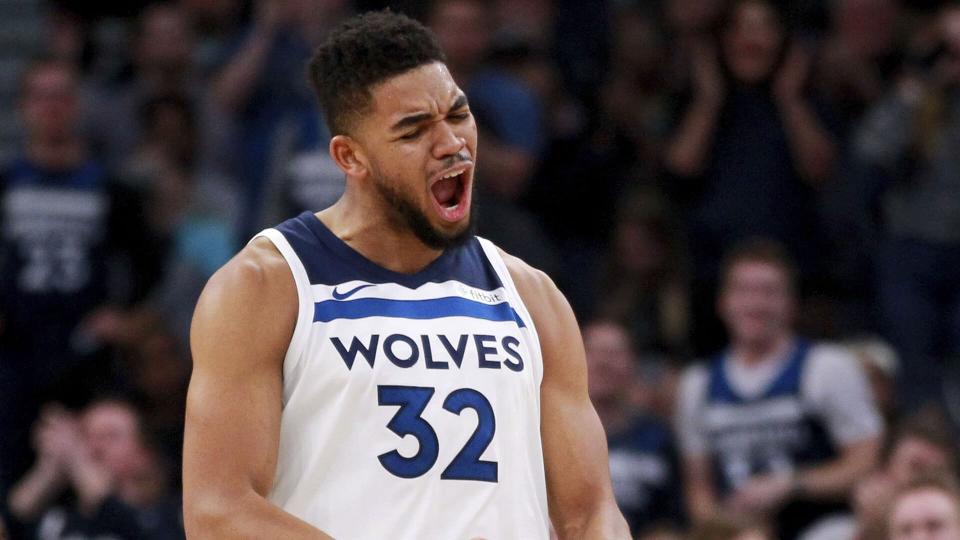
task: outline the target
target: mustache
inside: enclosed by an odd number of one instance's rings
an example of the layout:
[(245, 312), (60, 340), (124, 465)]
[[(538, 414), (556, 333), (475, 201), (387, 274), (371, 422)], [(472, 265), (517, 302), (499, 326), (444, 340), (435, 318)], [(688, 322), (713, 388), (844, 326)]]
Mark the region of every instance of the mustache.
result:
[(449, 156), (443, 160), (443, 166), (438, 170), (443, 170), (451, 167), (458, 163), (463, 162), (472, 163), (473, 161), (471, 157), (467, 153), (461, 152), (454, 155)]

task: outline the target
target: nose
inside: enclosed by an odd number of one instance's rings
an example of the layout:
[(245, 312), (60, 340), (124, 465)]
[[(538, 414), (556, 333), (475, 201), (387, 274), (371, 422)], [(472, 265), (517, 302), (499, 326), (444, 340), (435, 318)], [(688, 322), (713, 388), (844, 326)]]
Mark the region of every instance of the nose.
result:
[(463, 149), (466, 144), (466, 140), (462, 137), (446, 122), (440, 122), (437, 128), (433, 148), (433, 156), (437, 159), (442, 159), (452, 155), (456, 155)]

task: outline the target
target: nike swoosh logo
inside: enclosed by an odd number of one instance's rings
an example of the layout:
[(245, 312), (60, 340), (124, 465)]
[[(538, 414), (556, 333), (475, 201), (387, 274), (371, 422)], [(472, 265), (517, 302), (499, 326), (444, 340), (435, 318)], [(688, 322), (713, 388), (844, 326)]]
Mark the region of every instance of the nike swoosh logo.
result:
[(332, 293), (332, 297), (337, 300), (344, 300), (348, 298), (362, 289), (373, 286), (373, 284), (365, 284), (357, 286), (353, 289), (346, 291), (342, 293), (338, 292), (336, 286)]

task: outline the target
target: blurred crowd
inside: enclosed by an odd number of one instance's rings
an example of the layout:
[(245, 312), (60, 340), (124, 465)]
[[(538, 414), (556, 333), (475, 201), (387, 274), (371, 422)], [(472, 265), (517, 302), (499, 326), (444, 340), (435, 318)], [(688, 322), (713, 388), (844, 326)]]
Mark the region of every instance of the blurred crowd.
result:
[(190, 372), (189, 323), (201, 286), (251, 235), (303, 210), (320, 210), (340, 197), (345, 181), (326, 152), (329, 134), (305, 76), (305, 62), (330, 29), (355, 12), (388, 6), (423, 20), (438, 35), (452, 73), (469, 98), (481, 134), (477, 202), (478, 232), (553, 276), (583, 322), (592, 397), (607, 431), (615, 493), (638, 539), (929, 539), (960, 538), (957, 435), (960, 424), (960, 96), (960, 5), (946, 1), (848, 0), (194, 0), (103, 2), (50, 0), (46, 5), (44, 51), (22, 71), (17, 102), (23, 138), (0, 174), (0, 538), (182, 538), (178, 494), (184, 401)]

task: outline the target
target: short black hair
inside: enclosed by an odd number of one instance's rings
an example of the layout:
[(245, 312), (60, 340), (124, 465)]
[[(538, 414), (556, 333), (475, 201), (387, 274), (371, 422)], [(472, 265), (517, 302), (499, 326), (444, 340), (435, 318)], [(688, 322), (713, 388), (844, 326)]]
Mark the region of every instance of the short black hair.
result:
[(309, 79), (316, 93), (332, 135), (345, 134), (351, 120), (370, 106), (372, 97), (370, 91), (373, 86), (417, 67), (435, 62), (445, 62), (446, 58), (433, 33), (415, 20), (387, 9), (363, 14), (349, 19), (334, 30), (329, 37), (315, 52), (308, 65)]

